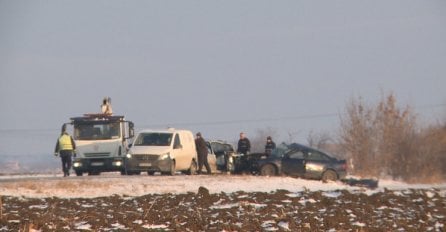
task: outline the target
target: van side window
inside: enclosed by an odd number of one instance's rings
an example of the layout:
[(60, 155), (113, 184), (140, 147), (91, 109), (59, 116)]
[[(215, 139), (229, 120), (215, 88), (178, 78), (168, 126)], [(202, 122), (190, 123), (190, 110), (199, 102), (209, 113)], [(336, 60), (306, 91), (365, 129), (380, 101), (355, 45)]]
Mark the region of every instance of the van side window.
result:
[(180, 137), (179, 139), (179, 134), (176, 134), (175, 136), (174, 143), (174, 147), (173, 145), (174, 149), (179, 146), (181, 146)]

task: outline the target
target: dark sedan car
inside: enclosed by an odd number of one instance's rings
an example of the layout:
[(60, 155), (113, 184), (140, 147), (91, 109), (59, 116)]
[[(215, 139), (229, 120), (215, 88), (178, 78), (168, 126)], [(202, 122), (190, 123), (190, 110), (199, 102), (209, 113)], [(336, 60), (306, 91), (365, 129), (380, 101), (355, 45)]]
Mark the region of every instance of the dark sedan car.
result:
[(323, 152), (310, 147), (295, 143), (289, 145), (283, 144), (280, 145), (274, 150), (270, 156), (259, 159), (254, 163), (252, 169), (265, 176), (286, 175), (302, 177), (312, 179), (319, 179), (324, 181), (333, 181), (345, 178), (346, 174), (347, 165), (345, 160), (339, 160), (328, 155)]

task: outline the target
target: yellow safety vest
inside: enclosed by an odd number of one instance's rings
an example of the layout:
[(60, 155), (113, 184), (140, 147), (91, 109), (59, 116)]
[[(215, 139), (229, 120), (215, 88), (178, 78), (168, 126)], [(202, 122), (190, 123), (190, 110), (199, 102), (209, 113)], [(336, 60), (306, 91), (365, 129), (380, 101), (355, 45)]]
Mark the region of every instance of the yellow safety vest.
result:
[(59, 150), (73, 150), (73, 146), (71, 142), (71, 136), (67, 134), (63, 134), (59, 139)]

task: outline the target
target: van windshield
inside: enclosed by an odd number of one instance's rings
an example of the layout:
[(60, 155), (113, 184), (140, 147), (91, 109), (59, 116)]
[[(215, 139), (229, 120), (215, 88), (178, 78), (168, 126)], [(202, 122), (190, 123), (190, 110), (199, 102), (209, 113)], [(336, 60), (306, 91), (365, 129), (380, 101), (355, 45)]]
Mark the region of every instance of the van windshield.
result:
[(79, 140), (101, 140), (116, 139), (121, 137), (121, 131), (119, 122), (105, 123), (100, 122), (98, 123), (92, 123), (74, 124), (74, 139)]
[(152, 133), (140, 133), (136, 139), (134, 143), (134, 146), (170, 146), (172, 139), (172, 133), (154, 133), (150, 132)]

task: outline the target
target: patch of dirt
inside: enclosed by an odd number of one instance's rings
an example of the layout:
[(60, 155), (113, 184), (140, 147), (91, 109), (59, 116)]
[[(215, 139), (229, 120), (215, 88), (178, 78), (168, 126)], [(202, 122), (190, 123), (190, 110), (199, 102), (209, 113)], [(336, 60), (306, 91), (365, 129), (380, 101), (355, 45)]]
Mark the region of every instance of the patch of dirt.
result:
[(88, 199), (34, 198), (25, 198), (4, 196), (1, 198), (2, 208), (0, 219), (0, 231), (30, 231), (34, 230), (47, 231), (212, 231), (326, 231), (331, 230), (344, 231), (445, 231), (446, 200), (444, 190), (431, 189), (423, 190), (383, 191), (369, 196), (361, 192), (340, 191), (328, 192), (317, 191), (291, 192), (280, 190), (271, 193), (253, 192), (243, 192), (211, 194), (205, 187), (200, 187), (196, 193), (178, 194), (152, 194), (139, 197), (113, 196)]

